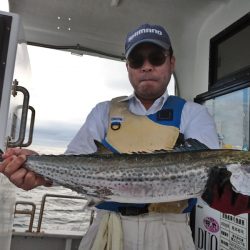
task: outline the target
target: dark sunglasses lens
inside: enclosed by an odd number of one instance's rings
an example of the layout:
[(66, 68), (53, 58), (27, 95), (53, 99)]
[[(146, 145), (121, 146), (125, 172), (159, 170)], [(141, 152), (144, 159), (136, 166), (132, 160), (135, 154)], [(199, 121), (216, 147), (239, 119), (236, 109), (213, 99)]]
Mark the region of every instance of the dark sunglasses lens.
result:
[(155, 52), (150, 54), (149, 53), (148, 59), (151, 65), (155, 66), (159, 66), (163, 64), (165, 62), (166, 58), (165, 54), (162, 52)]
[[(159, 66), (163, 64), (164, 63), (166, 59), (166, 55), (161, 51), (155, 51), (153, 52), (152, 52), (148, 55), (147, 59), (151, 65), (155, 66)], [(131, 68), (136, 69), (137, 69), (143, 66), (145, 59), (145, 58), (142, 54), (136, 53), (131, 53), (131, 54), (128, 58), (128, 63)]]
[(132, 54), (132, 55), (128, 57), (128, 63), (130, 67), (135, 69), (139, 68), (143, 65), (144, 61), (144, 59), (143, 55), (139, 54)]

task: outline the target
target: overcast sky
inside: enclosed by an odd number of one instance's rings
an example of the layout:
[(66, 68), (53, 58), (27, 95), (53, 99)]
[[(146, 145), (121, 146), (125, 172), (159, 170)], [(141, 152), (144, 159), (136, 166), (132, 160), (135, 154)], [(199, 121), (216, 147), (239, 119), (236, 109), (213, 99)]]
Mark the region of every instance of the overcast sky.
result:
[(4, 11), (8, 11), (9, 9), (9, 7), (8, 0), (0, 0), (0, 10)]

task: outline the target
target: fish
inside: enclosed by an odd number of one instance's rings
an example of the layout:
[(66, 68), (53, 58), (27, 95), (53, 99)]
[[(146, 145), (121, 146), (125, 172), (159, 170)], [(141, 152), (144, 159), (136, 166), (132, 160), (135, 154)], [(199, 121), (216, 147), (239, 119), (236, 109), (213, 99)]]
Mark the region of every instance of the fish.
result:
[[(212, 150), (199, 150), (188, 152), (174, 152), (174, 151), (150, 153), (118, 154), (61, 155), (34, 155), (28, 156), (25, 165), (26, 168), (58, 184), (75, 191), (88, 197), (93, 197), (98, 199), (126, 203), (150, 203), (169, 202), (183, 200), (200, 196), (205, 190), (208, 178), (215, 169), (224, 171), (223, 177), (224, 181), (231, 180), (232, 176), (236, 174), (236, 182), (240, 174), (249, 179), (250, 169), (250, 152), (246, 151), (221, 149), (216, 149)], [(249, 186), (242, 190), (240, 182), (234, 191), (244, 194), (250, 190)]]

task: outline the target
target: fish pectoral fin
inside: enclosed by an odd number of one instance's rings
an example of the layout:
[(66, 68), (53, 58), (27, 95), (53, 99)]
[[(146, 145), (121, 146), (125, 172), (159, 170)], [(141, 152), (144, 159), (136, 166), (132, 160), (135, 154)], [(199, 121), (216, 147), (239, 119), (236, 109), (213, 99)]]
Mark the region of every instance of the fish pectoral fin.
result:
[(95, 154), (111, 154), (114, 153), (107, 148), (100, 142), (96, 140), (94, 140), (94, 142), (97, 148), (97, 152), (96, 150)]

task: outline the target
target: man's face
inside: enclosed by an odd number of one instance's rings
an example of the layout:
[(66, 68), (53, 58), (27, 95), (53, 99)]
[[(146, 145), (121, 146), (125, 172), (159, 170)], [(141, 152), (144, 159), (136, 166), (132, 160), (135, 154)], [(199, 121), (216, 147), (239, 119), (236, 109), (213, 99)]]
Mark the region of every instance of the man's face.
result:
[[(129, 56), (126, 64), (129, 78), (130, 82), (134, 89), (136, 95), (139, 99), (146, 100), (154, 100), (161, 96), (165, 91), (167, 87), (174, 69), (175, 65), (175, 58), (172, 56), (170, 59), (169, 52), (164, 50), (158, 46), (151, 43), (146, 43), (139, 45), (133, 49)], [(164, 62), (160, 65), (155, 65), (154, 66), (155, 62)]]

